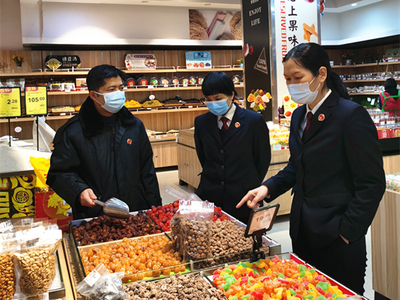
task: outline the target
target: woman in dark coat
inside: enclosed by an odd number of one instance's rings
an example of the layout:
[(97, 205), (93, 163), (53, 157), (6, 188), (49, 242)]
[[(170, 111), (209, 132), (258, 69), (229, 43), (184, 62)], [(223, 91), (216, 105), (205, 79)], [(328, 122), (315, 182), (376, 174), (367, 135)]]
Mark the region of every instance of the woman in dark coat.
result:
[(385, 190), (385, 178), (381, 153), (376, 129), (369, 115), (364, 108), (349, 100), (349, 96), (339, 77), (331, 70), (328, 55), (320, 45), (312, 43), (298, 45), (290, 50), (284, 59), (284, 76), (293, 101), (304, 105), (294, 111), (291, 121), (289, 145), (291, 155), (288, 165), (275, 176), (270, 178), (259, 187), (251, 191), (241, 200), (238, 207), (246, 203), (251, 208), (257, 207), (260, 200), (272, 201), (292, 187), (294, 194), (290, 217), (290, 233), (294, 253), (307, 262), (359, 294), (363, 294), (363, 288), (366, 265), (366, 252), (365, 235), (374, 217)]

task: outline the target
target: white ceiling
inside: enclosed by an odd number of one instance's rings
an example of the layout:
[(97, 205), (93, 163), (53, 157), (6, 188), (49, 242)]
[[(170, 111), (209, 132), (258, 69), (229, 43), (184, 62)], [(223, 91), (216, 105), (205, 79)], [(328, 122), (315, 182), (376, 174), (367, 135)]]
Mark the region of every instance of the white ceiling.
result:
[[(47, 2), (74, 3), (101, 4), (111, 4), (134, 5), (160, 6), (179, 7), (185, 7), (197, 9), (213, 9), (236, 10), (241, 10), (241, 0), (42, 0), (43, 3)], [(325, 0), (325, 12), (330, 13), (340, 13), (382, 1), (385, 0)], [(20, 0), (21, 3), (37, 3), (39, 0)], [(354, 3), (358, 3), (355, 7), (350, 5)]]

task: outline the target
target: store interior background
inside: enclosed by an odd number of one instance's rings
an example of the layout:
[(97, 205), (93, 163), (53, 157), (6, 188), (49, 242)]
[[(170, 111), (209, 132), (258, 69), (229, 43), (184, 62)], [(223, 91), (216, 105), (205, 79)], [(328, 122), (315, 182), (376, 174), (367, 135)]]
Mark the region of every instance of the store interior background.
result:
[[(100, 4), (95, 0), (77, 1), (43, 0), (43, 34), (41, 38), (39, 5), (37, 0), (0, 0), (0, 50), (30, 50), (23, 45), (57, 44), (62, 45), (131, 45), (128, 49), (135, 49), (135, 45), (151, 45), (164, 46), (177, 45), (210, 46), (215, 45), (216, 41), (193, 41), (189, 40), (188, 9), (240, 10), (241, 4), (240, 0), (190, 1), (155, 1), (105, 0)], [(321, 45), (326, 46), (342, 46), (347, 44), (368, 41), (372, 43), (377, 39), (400, 35), (400, 0), (364, 0), (360, 1), (340, 0), (327, 0), (325, 13), (321, 18)], [(194, 192), (187, 186), (180, 186), (176, 169), (161, 169), (157, 173), (164, 204), (176, 200), (163, 190), (167, 185), (184, 192)], [(291, 251), (288, 216), (280, 216), (268, 235), (282, 245), (282, 253)], [(371, 237), (368, 231), (367, 240), (368, 262), (365, 287), (367, 297), (373, 300), (371, 258)], [(227, 46), (241, 46), (241, 41), (226, 41)], [(350, 5), (357, 2), (356, 7)]]

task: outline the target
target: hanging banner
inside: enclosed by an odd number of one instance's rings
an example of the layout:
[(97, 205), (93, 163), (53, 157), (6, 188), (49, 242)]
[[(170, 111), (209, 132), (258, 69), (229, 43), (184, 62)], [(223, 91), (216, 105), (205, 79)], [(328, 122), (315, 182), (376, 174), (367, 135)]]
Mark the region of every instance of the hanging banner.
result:
[[(285, 118), (290, 118), (292, 112), (297, 106), (290, 98), (290, 97), (283, 74), (283, 66), (282, 61), (285, 56), (291, 49), (299, 44), (311, 42), (320, 44), (320, 0), (275, 0), (271, 2), (274, 13), (272, 17), (274, 30), (273, 31), (273, 49), (274, 47), (273, 58), (274, 65), (273, 72), (273, 96), (281, 112), (283, 106)], [(273, 116), (277, 116), (279, 110), (275, 110)]]
[(243, 27), (244, 75), (246, 83), (245, 88), (246, 106), (247, 108), (263, 114), (264, 118), (268, 121), (272, 120), (272, 102), (270, 102), (271, 82), (271, 55), (270, 34), (270, 22), (268, 0), (242, 0)]
[(26, 87), (25, 90), (25, 101), (26, 115), (46, 115), (48, 111), (47, 86), (42, 86), (40, 87)]
[(20, 88), (0, 88), (0, 118), (20, 117), (22, 113), (21, 112), (21, 97)]

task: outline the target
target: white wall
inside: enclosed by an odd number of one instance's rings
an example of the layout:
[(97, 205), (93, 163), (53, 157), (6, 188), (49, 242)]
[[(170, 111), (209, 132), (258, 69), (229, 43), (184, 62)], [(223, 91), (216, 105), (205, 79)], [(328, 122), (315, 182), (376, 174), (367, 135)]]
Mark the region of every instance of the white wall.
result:
[(339, 45), (385, 37), (400, 34), (400, 0), (386, 0), (380, 2), (338, 14), (330, 13), (326, 13), (321, 19), (322, 45)]
[(23, 48), (22, 44), (21, 23), (20, 5), (19, 0), (0, 0), (0, 50), (22, 50)]
[(22, 36), (24, 44), (36, 44), (40, 43), (53, 44), (104, 44), (108, 45), (129, 44), (177, 45), (198, 44), (215, 45), (213, 44), (241, 45), (241, 41), (190, 41), (188, 8), (183, 7), (167, 7), (107, 4), (87, 4), (43, 3), (43, 38), (40, 42), (39, 19), (39, 10), (37, 4), (23, 3), (21, 4), (22, 26)]

